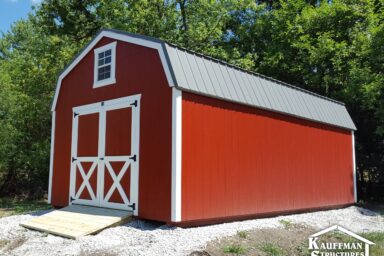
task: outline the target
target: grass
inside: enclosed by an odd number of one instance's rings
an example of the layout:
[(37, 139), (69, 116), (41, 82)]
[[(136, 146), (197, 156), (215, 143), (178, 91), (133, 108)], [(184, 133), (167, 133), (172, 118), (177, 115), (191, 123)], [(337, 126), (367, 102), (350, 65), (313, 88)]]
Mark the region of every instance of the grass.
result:
[(265, 252), (268, 256), (279, 256), (283, 255), (283, 249), (280, 247), (272, 243), (268, 242), (269, 243), (263, 243), (260, 247), (261, 251)]
[(11, 198), (0, 198), (0, 218), (3, 217), (14, 215), (22, 214), (31, 212), (49, 209), (52, 207), (43, 200), (23, 200)]
[(279, 223), (283, 225), (285, 229), (291, 229), (295, 227), (295, 224), (292, 222), (288, 220), (281, 219), (280, 221), (279, 219)]
[(370, 249), (370, 254), (371, 256), (380, 255), (384, 252), (384, 232), (368, 232), (370, 233), (366, 233), (360, 234), (360, 235), (369, 240), (375, 243), (375, 245), (371, 246)]
[(246, 249), (246, 248), (241, 245), (237, 244), (231, 244), (231, 245), (224, 247), (223, 250), (224, 253), (237, 254), (245, 254), (247, 250)]
[(239, 237), (244, 239), (247, 238), (248, 233), (245, 231), (238, 231), (237, 234)]

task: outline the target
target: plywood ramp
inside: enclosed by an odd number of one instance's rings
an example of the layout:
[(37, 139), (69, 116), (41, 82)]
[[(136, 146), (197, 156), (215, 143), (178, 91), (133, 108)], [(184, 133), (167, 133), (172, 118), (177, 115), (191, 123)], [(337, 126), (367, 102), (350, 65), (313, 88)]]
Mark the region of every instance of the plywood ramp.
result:
[(83, 236), (97, 233), (108, 227), (120, 225), (130, 220), (133, 213), (126, 211), (118, 210), (95, 207), (78, 205), (70, 205), (70, 206), (57, 210), (53, 211), (20, 224), (22, 226), (28, 228), (53, 234), (74, 239)]

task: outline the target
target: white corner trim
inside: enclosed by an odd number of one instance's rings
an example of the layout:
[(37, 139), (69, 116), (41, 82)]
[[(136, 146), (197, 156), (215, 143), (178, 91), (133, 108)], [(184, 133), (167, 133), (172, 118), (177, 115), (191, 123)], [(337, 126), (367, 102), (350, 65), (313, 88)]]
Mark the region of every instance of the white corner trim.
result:
[(171, 222), (181, 222), (181, 205), (182, 197), (181, 199), (182, 173), (182, 92), (174, 87), (172, 89), (172, 181), (171, 218)]
[(352, 143), (352, 150), (353, 168), (353, 173), (354, 191), (354, 200), (356, 204), (357, 202), (357, 188), (356, 165), (355, 147), (355, 140), (354, 131), (351, 131)]
[(57, 103), (62, 81), (79, 62), (88, 54), (103, 37), (107, 37), (113, 39), (122, 41), (154, 49), (158, 51), (160, 58), (169, 86), (171, 87), (175, 86), (171, 73), (170, 68), (166, 59), (165, 53), (161, 43), (148, 40), (140, 38), (114, 32), (110, 31), (102, 31), (99, 35), (94, 38), (91, 42), (71, 64), (62, 72), (58, 79), (57, 83), (54, 97), (52, 105), (51, 111), (55, 111)]
[[(116, 49), (117, 41), (110, 43), (103, 46), (95, 49), (94, 52), (94, 77), (93, 88), (96, 88), (116, 83), (115, 71), (116, 69)], [(109, 79), (100, 80), (99, 82), (98, 78), (98, 54), (101, 52), (108, 51), (106, 50), (111, 50), (111, 75)]]
[(51, 123), (52, 121), (51, 128), (51, 138), (50, 157), (49, 176), (48, 198), (48, 202), (49, 204), (51, 203), (52, 193), (52, 188), (53, 170), (54, 152), (55, 133), (56, 114), (56, 111), (53, 111), (52, 114), (52, 118)]

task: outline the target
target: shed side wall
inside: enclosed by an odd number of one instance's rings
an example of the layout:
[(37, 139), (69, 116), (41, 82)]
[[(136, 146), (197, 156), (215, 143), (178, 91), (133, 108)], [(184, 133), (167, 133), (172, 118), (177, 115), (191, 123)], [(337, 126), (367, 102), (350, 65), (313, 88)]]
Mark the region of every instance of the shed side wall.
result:
[(182, 103), (182, 221), (190, 221), (287, 211), (349, 204), (354, 202), (352, 144), (350, 131), (296, 118), (193, 94), (183, 92)]
[[(56, 110), (56, 124), (52, 186), (52, 204), (56, 206), (66, 206), (68, 203), (70, 171), (71, 146), (72, 112), (73, 107), (136, 94), (142, 94), (141, 101), (140, 126), (139, 201), (139, 217), (162, 221), (170, 221), (171, 197), (171, 163), (172, 107), (172, 90), (168, 85), (162, 65), (157, 50), (144, 47), (120, 41), (117, 41), (116, 56), (116, 84), (93, 89), (94, 51), (90, 51), (84, 58), (63, 80)], [(96, 48), (116, 40), (104, 38), (94, 47)]]

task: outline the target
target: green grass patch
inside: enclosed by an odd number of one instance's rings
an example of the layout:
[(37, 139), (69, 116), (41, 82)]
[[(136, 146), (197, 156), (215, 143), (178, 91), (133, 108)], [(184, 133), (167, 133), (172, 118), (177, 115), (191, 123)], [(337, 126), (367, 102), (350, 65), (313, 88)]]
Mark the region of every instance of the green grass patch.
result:
[(376, 244), (370, 247), (370, 255), (373, 256), (379, 256), (383, 254), (384, 250), (384, 232), (371, 232), (367, 233), (364, 233), (358, 234), (365, 238), (371, 241)]
[(269, 256), (279, 256), (283, 255), (283, 249), (277, 245), (276, 245), (272, 243), (264, 243), (260, 246), (260, 250), (267, 254)]
[(239, 237), (244, 239), (247, 238), (248, 234), (246, 231), (238, 231), (237, 234)]
[(51, 207), (46, 201), (42, 200), (24, 200), (8, 198), (0, 198), (0, 217), (4, 217), (14, 215), (23, 214), (36, 211), (46, 210), (51, 208)]
[(247, 249), (241, 245), (237, 244), (231, 244), (233, 245), (226, 246), (223, 248), (223, 252), (225, 253), (236, 254), (245, 254), (247, 251)]
[(295, 227), (295, 224), (292, 222), (288, 220), (281, 219), (280, 221), (279, 219), (279, 223), (283, 225), (285, 229), (291, 229)]

